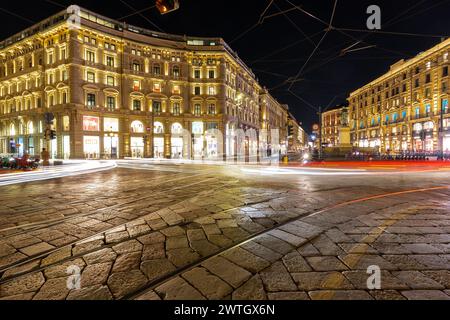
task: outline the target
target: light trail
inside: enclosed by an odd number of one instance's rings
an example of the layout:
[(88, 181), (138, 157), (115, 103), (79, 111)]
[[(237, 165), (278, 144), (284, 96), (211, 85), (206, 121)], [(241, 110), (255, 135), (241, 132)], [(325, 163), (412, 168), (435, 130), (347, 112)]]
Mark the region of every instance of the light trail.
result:
[(4, 174), (0, 175), (0, 186), (6, 186), (16, 184), (34, 182), (47, 180), (68, 177), (99, 172), (113, 169), (117, 167), (116, 161), (80, 161), (78, 162), (74, 161), (67, 164), (55, 167), (46, 167), (39, 171), (19, 173)]

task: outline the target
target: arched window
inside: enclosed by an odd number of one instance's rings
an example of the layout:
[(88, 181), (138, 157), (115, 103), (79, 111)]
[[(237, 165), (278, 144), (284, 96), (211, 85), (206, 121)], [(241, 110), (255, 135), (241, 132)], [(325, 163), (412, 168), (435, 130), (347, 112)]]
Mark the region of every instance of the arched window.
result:
[(160, 122), (155, 122), (154, 125), (154, 134), (163, 134), (164, 132), (164, 127), (162, 123)]
[(29, 121), (27, 124), (27, 133), (30, 134), (34, 134), (34, 126), (32, 121)]
[(423, 127), (425, 131), (426, 130), (432, 130), (434, 127), (434, 123), (431, 121), (424, 123)]
[(10, 127), (10, 134), (11, 136), (15, 136), (16, 134), (16, 129), (14, 124), (11, 124)]
[(174, 134), (181, 134), (183, 129), (182, 125), (179, 123), (174, 123), (173, 125), (172, 123), (171, 133)]
[(137, 120), (131, 123), (131, 132), (134, 133), (144, 133), (144, 126), (142, 122)]
[(416, 123), (415, 125), (414, 123), (413, 130), (416, 131), (421, 131), (422, 129), (423, 128), (421, 123)]
[(180, 70), (179, 66), (174, 66), (172, 70), (173, 77), (174, 77), (178, 78), (180, 75)]

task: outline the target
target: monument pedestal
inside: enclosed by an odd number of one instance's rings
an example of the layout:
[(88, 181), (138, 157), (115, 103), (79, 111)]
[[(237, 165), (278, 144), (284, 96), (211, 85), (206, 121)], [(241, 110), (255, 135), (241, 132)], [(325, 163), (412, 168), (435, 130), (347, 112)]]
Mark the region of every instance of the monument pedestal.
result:
[(341, 127), (339, 131), (339, 143), (338, 147), (341, 148), (352, 148), (352, 146), (350, 136), (350, 128), (348, 127)]

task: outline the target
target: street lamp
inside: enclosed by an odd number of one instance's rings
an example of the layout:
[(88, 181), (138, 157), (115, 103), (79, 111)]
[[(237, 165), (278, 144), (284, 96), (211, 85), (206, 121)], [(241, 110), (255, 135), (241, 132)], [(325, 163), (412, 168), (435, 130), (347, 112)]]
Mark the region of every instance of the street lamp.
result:
[(113, 127), (111, 126), (109, 131), (105, 135), (105, 137), (108, 137), (110, 141), (110, 159), (114, 158), (113, 157), (113, 149), (112, 151), (113, 145), (113, 138), (119, 136), (113, 132)]

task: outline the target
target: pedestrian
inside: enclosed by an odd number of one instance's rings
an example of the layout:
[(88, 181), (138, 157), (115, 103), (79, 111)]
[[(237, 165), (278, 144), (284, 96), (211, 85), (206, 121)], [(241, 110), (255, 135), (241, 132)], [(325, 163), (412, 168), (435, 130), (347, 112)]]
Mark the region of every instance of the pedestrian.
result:
[(43, 148), (41, 153), (41, 157), (43, 161), (43, 166), (48, 166), (50, 165), (49, 161), (50, 155), (48, 151), (47, 152), (46, 148)]

